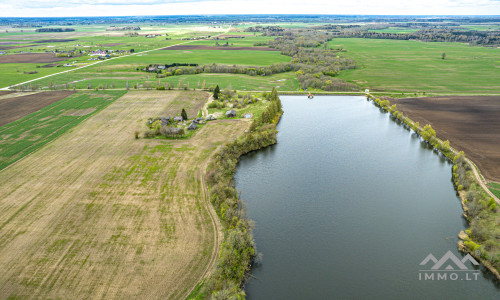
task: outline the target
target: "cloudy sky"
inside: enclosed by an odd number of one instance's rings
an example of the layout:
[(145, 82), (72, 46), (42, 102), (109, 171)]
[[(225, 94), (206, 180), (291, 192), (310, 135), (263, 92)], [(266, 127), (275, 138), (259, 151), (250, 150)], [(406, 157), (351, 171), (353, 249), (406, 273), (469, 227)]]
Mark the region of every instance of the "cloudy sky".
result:
[(235, 0), (117, 0), (0, 0), (0, 17), (26, 17), (41, 16), (45, 17), (66, 16), (119, 16), (142, 15), (176, 15), (199, 14), (350, 14), (365, 14), (388, 15), (392, 14), (413, 15), (500, 15), (500, 0), (374, 0), (257, 0), (253, 1)]

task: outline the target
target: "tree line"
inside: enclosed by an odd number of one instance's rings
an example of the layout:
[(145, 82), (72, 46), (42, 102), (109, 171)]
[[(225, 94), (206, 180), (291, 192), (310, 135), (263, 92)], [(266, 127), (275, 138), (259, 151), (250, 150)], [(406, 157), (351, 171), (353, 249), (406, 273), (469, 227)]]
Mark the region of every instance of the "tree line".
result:
[(490, 46), (500, 44), (500, 31), (480, 31), (449, 28), (421, 28), (415, 32), (403, 33), (393, 33), (370, 31), (377, 28), (370, 26), (353, 26), (327, 25), (318, 27), (318, 29), (327, 30), (333, 37), (342, 38), (358, 38), (381, 39), (412, 40), (416, 40), (426, 42), (456, 42), (467, 43), (471, 45), (479, 45)]
[(258, 66), (236, 65), (227, 65), (215, 63), (211, 64), (199, 66), (197, 65), (176, 66), (168, 67), (163, 70), (161, 69), (149, 70), (149, 68), (143, 68), (147, 72), (157, 73), (157, 78), (172, 76), (184, 75), (188, 74), (215, 73), (242, 74), (253, 76), (269, 76), (275, 74), (299, 70), (300, 66), (293, 63), (278, 63), (267, 66)]
[(312, 88), (316, 88), (328, 91), (359, 91), (359, 86), (349, 83), (335, 77), (343, 70), (355, 69), (357, 66), (355, 61), (351, 59), (343, 57), (340, 49), (333, 49), (328, 46), (328, 42), (332, 40), (333, 36), (327, 32), (319, 31), (315, 29), (302, 29), (285, 29), (281, 31), (272, 31), (279, 35), (275, 39), (269, 42), (269, 47), (280, 50), (281, 54), (293, 57), (291, 63), (295, 65), (298, 70), (296, 74), (302, 89)]
[[(201, 293), (205, 298), (218, 299), (243, 299), (245, 294), (242, 288), (242, 284), (247, 278), (252, 264), (257, 256), (255, 244), (253, 239), (251, 221), (247, 218), (233, 180), (239, 157), (249, 152), (263, 148), (276, 143), (277, 139), (276, 123), (283, 111), (275, 89), (267, 95), (272, 102), (248, 132), (234, 141), (226, 143), (215, 155), (207, 170), (207, 181), (210, 191), (210, 200), (215, 207), (224, 229), (224, 239), (219, 254), (219, 258), (215, 269), (211, 276), (202, 287)], [(268, 116), (263, 116), (267, 112)]]

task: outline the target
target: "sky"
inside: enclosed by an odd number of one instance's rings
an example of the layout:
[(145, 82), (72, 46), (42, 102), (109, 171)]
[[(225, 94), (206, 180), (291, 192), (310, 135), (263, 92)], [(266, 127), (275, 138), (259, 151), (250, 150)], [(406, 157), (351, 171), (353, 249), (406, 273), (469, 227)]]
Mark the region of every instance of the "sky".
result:
[(121, 16), (144, 15), (189, 15), (222, 14), (350, 14), (373, 15), (500, 15), (500, 0), (377, 0), (258, 0), (252, 1), (236, 0), (84, 0), (0, 0), (0, 17), (49, 17), (72, 16)]

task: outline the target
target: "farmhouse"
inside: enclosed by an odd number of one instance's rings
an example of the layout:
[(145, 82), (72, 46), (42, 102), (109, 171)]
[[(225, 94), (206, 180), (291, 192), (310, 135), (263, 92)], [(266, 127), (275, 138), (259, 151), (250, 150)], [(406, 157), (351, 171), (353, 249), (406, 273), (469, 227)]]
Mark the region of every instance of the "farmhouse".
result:
[(175, 122), (182, 122), (183, 120), (182, 116), (175, 116), (174, 119)]

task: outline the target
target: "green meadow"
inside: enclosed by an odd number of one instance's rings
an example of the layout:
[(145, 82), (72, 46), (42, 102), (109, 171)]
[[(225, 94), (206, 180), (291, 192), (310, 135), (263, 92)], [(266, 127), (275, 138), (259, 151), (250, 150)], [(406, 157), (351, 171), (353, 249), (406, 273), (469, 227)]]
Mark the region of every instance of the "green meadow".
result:
[[(99, 67), (118, 64), (123, 65), (139, 65), (143, 66), (151, 64), (181, 63), (204, 64), (210, 64), (214, 63), (225, 64), (230, 64), (253, 65), (263, 66), (281, 62), (290, 62), (290, 57), (282, 55), (277, 51), (227, 50), (158, 50), (142, 54), (121, 58), (123, 59), (111, 60), (104, 63)], [(186, 44), (191, 46), (191, 43)]]
[(80, 92), (50, 105), (40, 110), (20, 119), (0, 127), (0, 170), (40, 148), (102, 109), (127, 92), (125, 91), (93, 91), (91, 92)]
[(388, 27), (388, 28), (372, 30), (368, 30), (372, 32), (387, 33), (411, 33), (416, 31), (419, 29), (414, 29), (402, 27)]
[[(374, 39), (341, 38), (332, 40), (329, 44), (332, 48), (341, 46), (346, 50), (345, 55), (356, 60), (359, 66), (357, 69), (341, 72), (340, 78), (357, 84), (364, 88), (368, 88), (378, 91), (411, 92), (442, 93), (476, 93), (481, 94), (500, 93), (500, 77), (498, 73), (500, 66), (500, 49), (475, 46), (469, 46), (464, 44)], [(442, 60), (442, 53), (446, 53), (446, 58)]]
[(157, 79), (154, 74), (143, 72), (113, 72), (73, 72), (42, 79), (36, 82), (42, 87), (48, 87), (49, 84), (63, 86), (68, 83), (71, 90), (74, 85), (76, 89), (87, 89), (90, 83), (91, 88), (106, 87), (120, 89), (125, 89), (128, 80), (130, 89), (134, 89), (135, 85), (143, 87), (147, 81), (151, 87), (162, 86), (168, 83), (175, 88), (202, 88), (204, 80), (206, 88), (217, 85), (223, 88), (230, 86), (232, 89), (243, 90), (269, 90), (276, 86), (278, 90), (289, 91), (298, 90), (299, 86), (295, 74), (292, 72), (277, 74), (270, 76), (252, 76), (241, 74), (215, 74), (207, 73), (192, 75), (187, 75), (173, 76)]
[[(253, 47), (255, 43), (268, 43), (269, 41), (274, 39), (274, 37), (264, 36), (248, 36), (244, 38), (231, 38), (224, 40), (202, 40), (194, 41), (188, 45), (199, 45), (216, 46), (216, 41), (221, 45), (226, 44), (226, 41), (230, 46), (239, 47)], [(233, 34), (239, 35), (239, 33), (235, 33)]]

